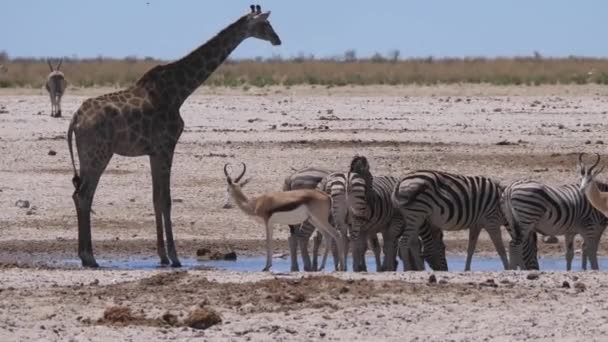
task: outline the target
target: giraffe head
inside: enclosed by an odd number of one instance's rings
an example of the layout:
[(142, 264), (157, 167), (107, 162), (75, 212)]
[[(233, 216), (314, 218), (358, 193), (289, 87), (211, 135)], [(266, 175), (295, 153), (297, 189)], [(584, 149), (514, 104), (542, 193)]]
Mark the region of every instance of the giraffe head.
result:
[(224, 209), (229, 209), (234, 207), (233, 200), (233, 196), (237, 196), (242, 195), (242, 189), (251, 179), (250, 177), (245, 179), (241, 181), (241, 180), (245, 173), (246, 169), (245, 163), (242, 163), (243, 169), (240, 175), (233, 180), (229, 173), (228, 168), (231, 166), (228, 163), (224, 165), (224, 172), (226, 179), (227, 183), (226, 194), (225, 202), (223, 206)]
[(281, 40), (276, 33), (268, 20), (271, 12), (270, 11), (262, 12), (260, 5), (250, 5), (251, 11), (246, 17), (247, 27), (247, 36), (256, 38), (270, 42), (273, 45), (281, 45)]
[(579, 156), (577, 166), (577, 171), (580, 175), (581, 180), (580, 187), (579, 187), (581, 191), (585, 191), (589, 185), (593, 183), (597, 175), (603, 171), (604, 167), (597, 169), (597, 167), (600, 161), (600, 155), (596, 153), (597, 158), (594, 164), (589, 167), (585, 165), (582, 159), (584, 154), (582, 152)]

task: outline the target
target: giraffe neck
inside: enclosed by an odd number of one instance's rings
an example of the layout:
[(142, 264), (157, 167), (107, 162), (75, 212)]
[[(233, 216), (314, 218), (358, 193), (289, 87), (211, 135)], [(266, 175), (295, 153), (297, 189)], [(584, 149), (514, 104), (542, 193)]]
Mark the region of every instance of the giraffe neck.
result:
[(585, 190), (585, 195), (594, 208), (595, 208), (601, 212), (605, 215), (608, 215), (608, 193), (600, 191), (599, 187), (597, 182), (593, 181)]
[(209, 77), (226, 59), (237, 46), (248, 37), (246, 29), (247, 21), (245, 15), (224, 29), (208, 41), (184, 57), (176, 61), (163, 66), (156, 67), (152, 69), (137, 81), (137, 85), (152, 86), (162, 94), (166, 98), (170, 99), (173, 104), (179, 108), (184, 101), (201, 85), (206, 81)]

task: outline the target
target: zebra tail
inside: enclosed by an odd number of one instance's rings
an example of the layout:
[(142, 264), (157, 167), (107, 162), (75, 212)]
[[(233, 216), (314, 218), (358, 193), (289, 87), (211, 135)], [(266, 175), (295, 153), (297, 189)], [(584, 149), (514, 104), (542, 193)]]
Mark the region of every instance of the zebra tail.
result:
[(74, 174), (73, 179), (72, 177), (72, 182), (75, 188), (75, 193), (78, 193), (79, 190), (81, 185), (81, 180), (76, 169), (72, 143), (72, 136), (74, 132), (74, 128), (75, 120), (76, 116), (74, 116), (70, 123), (67, 134), (67, 139), (70, 156), (73, 168)]

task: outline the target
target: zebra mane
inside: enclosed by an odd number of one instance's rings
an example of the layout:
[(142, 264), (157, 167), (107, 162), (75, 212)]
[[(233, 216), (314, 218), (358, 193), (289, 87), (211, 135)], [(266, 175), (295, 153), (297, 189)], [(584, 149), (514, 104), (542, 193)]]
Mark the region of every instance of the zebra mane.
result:
[(352, 160), (350, 166), (349, 173), (355, 173), (361, 176), (365, 180), (366, 184), (366, 197), (368, 202), (370, 202), (372, 198), (373, 194), (373, 176), (371, 173), (369, 164), (365, 156), (360, 156), (356, 155)]

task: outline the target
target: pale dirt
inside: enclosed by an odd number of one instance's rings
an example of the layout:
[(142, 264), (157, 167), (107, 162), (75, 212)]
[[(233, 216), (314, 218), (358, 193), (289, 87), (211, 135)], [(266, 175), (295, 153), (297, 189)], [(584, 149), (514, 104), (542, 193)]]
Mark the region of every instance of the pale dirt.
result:
[[(563, 340), (600, 339), (608, 330), (606, 282), (608, 278), (603, 272), (546, 272), (537, 280), (526, 280), (526, 272), (479, 273), (438, 273), (437, 279), (447, 279), (447, 284), (426, 285), (429, 274), (338, 274), (338, 278), (368, 279), (352, 282), (324, 276), (311, 281), (275, 280), (269, 274), (195, 270), (168, 275), (169, 281), (151, 285), (147, 279), (167, 270), (97, 271), (49, 267), (53, 261), (76, 258), (76, 220), (72, 200), (71, 169), (65, 135), (71, 115), (85, 98), (108, 90), (70, 89), (63, 101), (64, 118), (49, 118), (50, 102), (42, 90), (0, 89), (0, 262), (6, 266), (0, 269), (0, 340), (137, 340), (186, 339), (203, 336), (209, 339), (296, 340), (324, 339), (395, 340), (520, 340), (527, 339)], [(604, 153), (605, 126), (608, 122), (607, 88), (596, 86), (492, 87), (465, 85), (432, 87), (304, 87), (237, 90), (203, 88), (187, 101), (181, 111), (187, 126), (175, 153), (172, 182), (174, 230), (180, 255), (190, 257), (201, 247), (233, 248), (241, 255), (261, 255), (263, 228), (236, 210), (221, 210), (225, 190), (222, 167), (225, 162), (246, 162), (253, 181), (246, 189), (252, 194), (281, 188), (284, 177), (296, 169), (311, 165), (336, 170), (345, 169), (356, 152), (369, 157), (375, 174), (401, 174), (417, 168), (433, 168), (460, 173), (489, 175), (505, 183), (527, 177), (557, 184), (576, 182), (575, 161), (577, 151)], [(96, 257), (103, 260), (127, 256), (154, 257), (156, 253), (148, 159), (115, 156), (102, 178), (95, 200), (93, 222)], [(167, 309), (180, 317), (204, 299), (223, 316), (224, 322), (203, 332), (162, 323), (158, 319)], [(97, 322), (106, 307), (121, 304), (147, 319), (117, 326)], [(462, 254), (466, 247), (466, 232), (446, 233), (448, 252)], [(541, 244), (541, 255), (563, 255), (562, 242), (558, 245)], [(496, 255), (484, 232), (478, 247), (478, 254)], [(287, 230), (283, 228), (277, 230), (277, 252), (286, 249)], [(15, 207), (16, 200), (28, 200), (34, 208), (26, 209)], [(586, 291), (573, 289), (576, 281), (586, 284)], [(599, 255), (607, 255), (608, 246), (604, 240)], [(560, 288), (566, 279), (573, 288)], [(484, 283), (493, 278), (498, 287)]]

